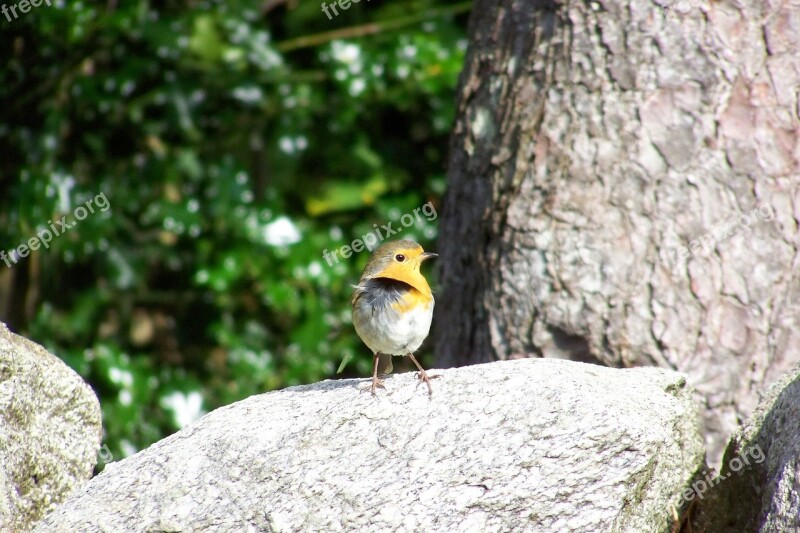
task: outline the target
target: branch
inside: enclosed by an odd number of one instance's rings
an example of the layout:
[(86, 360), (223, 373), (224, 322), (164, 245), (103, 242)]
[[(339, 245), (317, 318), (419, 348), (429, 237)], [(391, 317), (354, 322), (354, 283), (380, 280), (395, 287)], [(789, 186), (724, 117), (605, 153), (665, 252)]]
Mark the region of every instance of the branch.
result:
[(468, 1), (441, 8), (432, 9), (409, 16), (384, 22), (377, 22), (334, 30), (300, 37), (283, 41), (276, 44), (276, 48), (282, 52), (288, 52), (299, 49), (318, 46), (337, 39), (354, 38), (397, 29), (406, 26), (412, 25), (429, 19), (447, 15), (454, 15), (469, 11), (472, 6), (472, 1)]

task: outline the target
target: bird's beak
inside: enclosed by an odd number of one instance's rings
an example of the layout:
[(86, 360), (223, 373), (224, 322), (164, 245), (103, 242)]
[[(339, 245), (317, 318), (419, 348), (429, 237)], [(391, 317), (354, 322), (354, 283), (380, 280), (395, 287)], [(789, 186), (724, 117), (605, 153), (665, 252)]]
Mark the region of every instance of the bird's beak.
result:
[(425, 252), (418, 257), (420, 257), (420, 261), (425, 261), (425, 260), (434, 258), (438, 257), (438, 254), (430, 252)]

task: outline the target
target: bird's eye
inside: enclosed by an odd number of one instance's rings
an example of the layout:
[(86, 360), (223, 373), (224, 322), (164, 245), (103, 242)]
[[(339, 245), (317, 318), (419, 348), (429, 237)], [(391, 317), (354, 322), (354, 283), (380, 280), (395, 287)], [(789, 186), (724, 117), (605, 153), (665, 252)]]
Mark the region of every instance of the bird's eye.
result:
[(402, 254), (397, 254), (395, 257), (396, 261), (401, 262), (402, 262), (406, 259), (404, 255)]

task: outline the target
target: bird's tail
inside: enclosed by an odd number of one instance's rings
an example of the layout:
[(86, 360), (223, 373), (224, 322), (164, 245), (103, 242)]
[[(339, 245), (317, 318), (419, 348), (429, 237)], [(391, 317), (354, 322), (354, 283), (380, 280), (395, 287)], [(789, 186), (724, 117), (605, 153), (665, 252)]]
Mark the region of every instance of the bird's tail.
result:
[(380, 354), (379, 358), (378, 371), (378, 375), (387, 375), (391, 373), (393, 369), (392, 359), (392, 355), (386, 354)]

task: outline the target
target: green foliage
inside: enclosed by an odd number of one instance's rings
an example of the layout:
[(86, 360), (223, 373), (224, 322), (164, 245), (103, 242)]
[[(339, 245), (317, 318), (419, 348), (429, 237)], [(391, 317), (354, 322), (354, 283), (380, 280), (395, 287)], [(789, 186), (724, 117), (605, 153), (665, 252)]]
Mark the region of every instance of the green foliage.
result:
[[(368, 255), (366, 251), (329, 266), (322, 256), (390, 221), (398, 228), (400, 216), (442, 196), (448, 132), (454, 117), (454, 93), (465, 47), (466, 4), (373, 1), (356, 4), (330, 22), (315, 2), (206, 1), (198, 3), (130, 1), (98, 4), (70, 2), (36, 8), (10, 22), (0, 17), (0, 39), (5, 65), (0, 71), (0, 117), (1, 249), (9, 252), (65, 216), (75, 226), (9, 268), (0, 262), (0, 295), (11, 327), (45, 345), (87, 379), (101, 398), (107, 445), (117, 459), (172, 433), (195, 414), (268, 390), (330, 378), (346, 354), (354, 358), (344, 375), (368, 376), (372, 359), (351, 328), (348, 298)], [(436, 218), (421, 217), (398, 235), (431, 247), (436, 234)], [(111, 206), (76, 221), (75, 208), (103, 193)]]

